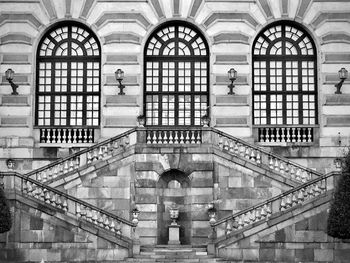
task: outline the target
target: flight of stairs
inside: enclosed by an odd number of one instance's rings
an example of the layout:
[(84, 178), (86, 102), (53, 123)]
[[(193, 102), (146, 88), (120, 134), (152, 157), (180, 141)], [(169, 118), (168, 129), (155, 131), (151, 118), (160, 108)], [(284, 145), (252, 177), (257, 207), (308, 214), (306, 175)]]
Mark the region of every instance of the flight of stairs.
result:
[(121, 261), (116, 262), (151, 263), (170, 263), (175, 262), (192, 263), (199, 262), (204, 263), (227, 262), (226, 260), (212, 256), (207, 253), (206, 247), (193, 247), (189, 245), (170, 246), (162, 245), (155, 246), (142, 246), (140, 254), (136, 255), (132, 258), (127, 258)]

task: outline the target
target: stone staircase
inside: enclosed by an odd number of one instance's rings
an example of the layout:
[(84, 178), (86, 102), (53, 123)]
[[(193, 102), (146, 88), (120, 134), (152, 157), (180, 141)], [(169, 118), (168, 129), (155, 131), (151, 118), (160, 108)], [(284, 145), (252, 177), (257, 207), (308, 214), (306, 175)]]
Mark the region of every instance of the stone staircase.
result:
[(192, 263), (199, 262), (206, 263), (223, 262), (227, 262), (226, 260), (210, 255), (208, 255), (206, 247), (195, 247), (183, 245), (179, 246), (173, 246), (160, 245), (156, 246), (145, 246), (141, 247), (140, 255), (136, 255), (132, 258), (127, 258), (122, 261), (116, 261), (119, 262), (133, 262), (135, 263), (140, 262), (145, 263), (164, 262), (168, 263), (175, 262)]

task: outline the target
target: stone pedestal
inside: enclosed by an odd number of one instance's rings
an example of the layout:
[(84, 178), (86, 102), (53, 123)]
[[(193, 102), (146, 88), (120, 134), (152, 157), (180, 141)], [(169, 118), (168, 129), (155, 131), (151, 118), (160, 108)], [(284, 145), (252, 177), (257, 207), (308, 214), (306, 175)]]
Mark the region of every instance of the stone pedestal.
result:
[(169, 225), (169, 238), (168, 245), (179, 245), (180, 243), (179, 237), (180, 233), (180, 225), (176, 224), (173, 224)]

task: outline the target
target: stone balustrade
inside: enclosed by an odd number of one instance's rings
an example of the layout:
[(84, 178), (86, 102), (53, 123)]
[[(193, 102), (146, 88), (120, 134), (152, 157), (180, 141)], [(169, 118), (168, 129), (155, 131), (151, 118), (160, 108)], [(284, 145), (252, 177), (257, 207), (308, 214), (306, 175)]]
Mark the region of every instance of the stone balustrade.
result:
[(88, 143), (94, 143), (95, 139), (95, 129), (91, 128), (62, 128), (59, 127), (55, 128), (41, 128), (40, 131), (40, 143), (55, 144), (67, 144)]
[(73, 172), (87, 165), (99, 160), (104, 160), (110, 158), (114, 152), (122, 148), (128, 147), (130, 145), (136, 145), (136, 133), (135, 128), (129, 131), (119, 135), (78, 152), (67, 157), (35, 170), (25, 175), (36, 180), (43, 183), (52, 181), (54, 179)]
[(251, 225), (262, 220), (267, 220), (272, 215), (277, 213), (286, 211), (291, 208), (304, 203), (334, 188), (334, 178), (338, 173), (330, 173), (301, 185), (283, 193), (275, 197), (269, 199), (261, 203), (239, 212), (219, 220), (211, 223), (212, 228), (217, 238), (224, 238), (229, 236), (233, 232)]
[(271, 144), (276, 143), (312, 143), (314, 140), (314, 127), (286, 127), (280, 126), (282, 127), (258, 127), (258, 142)]
[(81, 200), (50, 187), (30, 178), (24, 176), (17, 173), (1, 173), (2, 180), (4, 181), (5, 189), (20, 191), (25, 196), (36, 199), (58, 209), (63, 213), (73, 216), (80, 220), (87, 222), (111, 232), (113, 235), (117, 235), (124, 240), (131, 240), (137, 224), (117, 216)]
[(213, 142), (222, 150), (229, 153), (246, 159), (258, 165), (260, 165), (267, 169), (269, 169), (289, 179), (304, 183), (308, 181), (316, 178), (320, 176), (321, 174), (315, 171), (302, 166), (298, 164), (292, 162), (284, 158), (271, 153), (263, 149), (250, 144), (244, 141), (216, 130), (213, 130)]
[(193, 129), (186, 128), (188, 129), (171, 128), (167, 129), (161, 128), (155, 128), (151, 127), (146, 129), (146, 143), (155, 145), (164, 144), (201, 144), (202, 140), (202, 136), (201, 129)]

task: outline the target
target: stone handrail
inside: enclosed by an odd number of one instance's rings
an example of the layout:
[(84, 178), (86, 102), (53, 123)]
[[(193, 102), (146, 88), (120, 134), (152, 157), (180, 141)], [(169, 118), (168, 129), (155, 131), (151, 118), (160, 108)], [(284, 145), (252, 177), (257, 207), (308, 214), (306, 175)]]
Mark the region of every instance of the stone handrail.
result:
[(298, 186), (279, 195), (229, 216), (223, 218), (217, 221), (212, 219), (210, 224), (217, 240), (218, 241), (227, 237), (232, 232), (244, 228), (262, 220), (266, 220), (273, 214), (285, 211), (297, 205), (301, 204), (334, 188), (335, 177), (340, 173), (332, 172)]
[(240, 139), (234, 137), (216, 129), (210, 128), (212, 132), (210, 138), (205, 138), (209, 141), (215, 145), (225, 152), (243, 157), (248, 160), (280, 174), (292, 180), (299, 181), (300, 183), (304, 183), (310, 180), (317, 178), (323, 174), (308, 168), (302, 166), (287, 159), (272, 153), (260, 147), (255, 146), (248, 143)]
[(131, 130), (106, 140), (61, 159), (42, 167), (25, 174), (25, 176), (36, 180), (40, 182), (46, 182), (68, 173), (75, 171), (82, 167), (95, 161), (107, 158), (111, 156), (114, 151), (122, 147), (127, 147), (127, 146), (136, 144), (136, 129), (131, 129)]
[(122, 240), (130, 244), (132, 243), (133, 234), (138, 223), (134, 223), (88, 203), (46, 185), (35, 180), (15, 172), (0, 172), (0, 181), (2, 178), (5, 189), (19, 191), (25, 196), (31, 197), (43, 202), (59, 210), (63, 213), (65, 213), (85, 222), (91, 223), (108, 231)]

